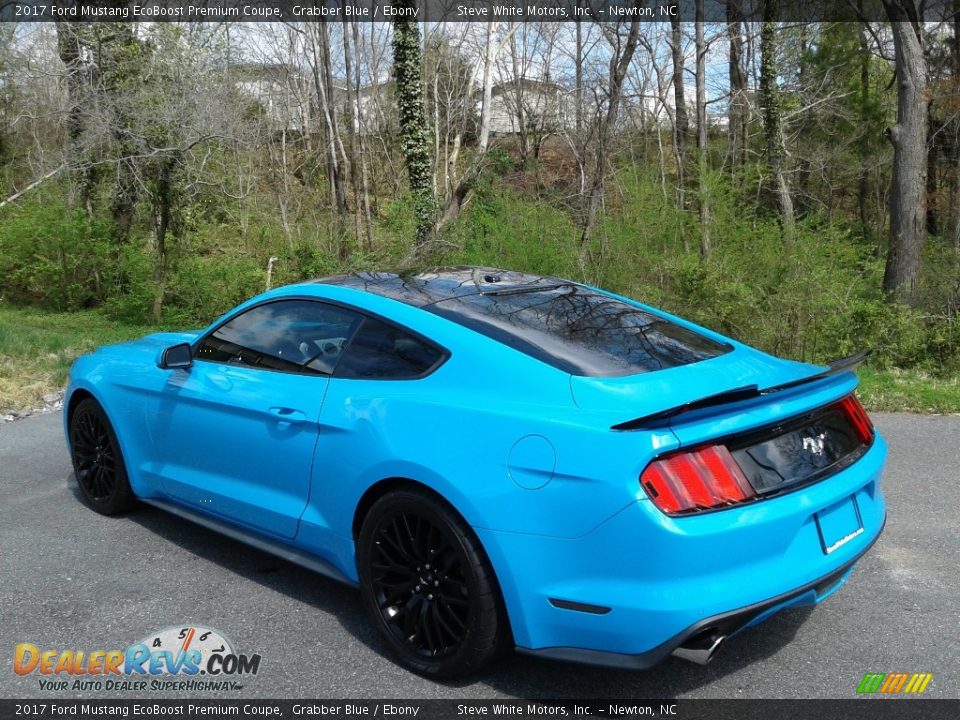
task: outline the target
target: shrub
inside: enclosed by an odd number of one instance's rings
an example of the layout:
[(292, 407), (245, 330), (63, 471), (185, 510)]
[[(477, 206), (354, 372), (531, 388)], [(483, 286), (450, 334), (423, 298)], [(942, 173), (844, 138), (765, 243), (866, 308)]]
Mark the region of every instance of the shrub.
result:
[(108, 239), (109, 233), (107, 224), (100, 220), (86, 218), (80, 211), (65, 214), (62, 204), (47, 201), (45, 197), (38, 195), (30, 200), (26, 199), (6, 213), (0, 228), (0, 295), (13, 302), (35, 304), (59, 310), (72, 310), (94, 305), (103, 300), (112, 281), (116, 265)]

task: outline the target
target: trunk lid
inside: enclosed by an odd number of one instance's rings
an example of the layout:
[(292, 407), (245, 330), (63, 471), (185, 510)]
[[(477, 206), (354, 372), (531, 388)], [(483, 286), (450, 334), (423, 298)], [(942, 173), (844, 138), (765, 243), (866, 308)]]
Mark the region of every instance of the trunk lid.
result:
[[(838, 370), (831, 374), (829, 368), (777, 358), (738, 344), (732, 352), (706, 361), (644, 374), (613, 378), (598, 378), (571, 376), (571, 391), (574, 401), (581, 409), (598, 415), (601, 422), (610, 422), (610, 426), (625, 425), (627, 430), (633, 420), (657, 416), (667, 410), (689, 408), (672, 416), (662, 417), (636, 427), (669, 427), (683, 448), (770, 425), (808, 412), (836, 401), (853, 391), (858, 382), (852, 371)], [(707, 398), (707, 406), (696, 407)]]

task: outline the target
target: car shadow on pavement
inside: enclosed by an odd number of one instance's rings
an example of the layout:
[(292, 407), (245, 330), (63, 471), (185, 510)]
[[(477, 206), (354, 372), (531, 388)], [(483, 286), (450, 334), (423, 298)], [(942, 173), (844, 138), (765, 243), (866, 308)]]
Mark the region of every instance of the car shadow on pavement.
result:
[[(454, 696), (470, 698), (470, 687), (479, 684), (486, 685), (499, 693), (524, 699), (627, 698), (671, 698), (697, 689), (773, 655), (790, 642), (813, 609), (786, 610), (766, 621), (759, 630), (749, 629), (728, 641), (709, 666), (700, 666), (671, 657), (652, 669), (645, 671), (621, 670), (545, 660), (517, 654), (509, 654), (480, 676), (442, 684), (456, 690)], [(125, 518), (187, 551), (232, 573), (313, 607), (335, 618), (346, 631), (372, 651), (393, 662), (363, 610), (356, 590), (174, 515), (148, 506), (140, 506)], [(79, 490), (72, 476), (69, 481), (71, 492), (82, 502)], [(742, 688), (745, 698), (754, 695), (753, 688)]]
[[(507, 658), (483, 677), (482, 681), (497, 691), (528, 699), (575, 698), (606, 699), (656, 699), (673, 698), (713, 683), (744, 668), (774, 655), (792, 640), (813, 609), (803, 608), (784, 611), (769, 619), (756, 629), (748, 629), (727, 641), (709, 665), (703, 666), (671, 657), (651, 669), (642, 671), (590, 666), (544, 660), (521, 655)], [(736, 691), (746, 697), (756, 696), (756, 688), (738, 686)]]

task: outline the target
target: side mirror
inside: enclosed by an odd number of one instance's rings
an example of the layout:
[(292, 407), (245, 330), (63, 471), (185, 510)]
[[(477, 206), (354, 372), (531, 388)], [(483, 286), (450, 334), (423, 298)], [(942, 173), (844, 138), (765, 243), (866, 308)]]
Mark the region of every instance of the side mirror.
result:
[(161, 369), (186, 369), (192, 366), (192, 350), (190, 344), (186, 343), (181, 343), (167, 348), (162, 353), (158, 365)]

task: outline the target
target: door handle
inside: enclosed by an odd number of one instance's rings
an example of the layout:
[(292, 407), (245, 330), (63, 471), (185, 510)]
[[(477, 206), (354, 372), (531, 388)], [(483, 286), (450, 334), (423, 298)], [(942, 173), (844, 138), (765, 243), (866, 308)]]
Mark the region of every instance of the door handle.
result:
[(292, 408), (284, 407), (270, 407), (269, 412), (276, 420), (283, 422), (293, 424), (303, 423), (307, 421), (307, 416), (303, 411)]

